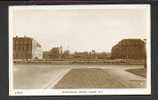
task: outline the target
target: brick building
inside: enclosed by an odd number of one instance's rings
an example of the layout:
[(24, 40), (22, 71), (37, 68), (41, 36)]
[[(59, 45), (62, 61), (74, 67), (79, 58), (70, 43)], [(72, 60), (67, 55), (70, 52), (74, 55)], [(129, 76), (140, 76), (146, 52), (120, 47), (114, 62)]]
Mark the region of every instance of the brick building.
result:
[(119, 43), (112, 47), (111, 57), (113, 58), (128, 59), (145, 59), (145, 52), (146, 54), (145, 49), (145, 42), (143, 40), (139, 39), (124, 39), (119, 42)]
[(13, 38), (13, 58), (16, 59), (41, 59), (42, 57), (42, 51), (41, 46), (38, 42), (33, 39), (29, 37), (23, 36), (25, 37), (17, 37), (17, 36)]

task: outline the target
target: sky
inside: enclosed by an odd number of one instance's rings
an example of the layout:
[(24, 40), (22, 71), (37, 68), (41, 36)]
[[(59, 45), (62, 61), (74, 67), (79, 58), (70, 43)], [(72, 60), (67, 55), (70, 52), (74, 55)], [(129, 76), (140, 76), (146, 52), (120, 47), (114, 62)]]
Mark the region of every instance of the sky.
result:
[(78, 9), (65, 9), (59, 7), (59, 9), (55, 9), (50, 7), (50, 9), (46, 9), (42, 7), (38, 9), (37, 5), (35, 10), (33, 7), (26, 9), (23, 7), (19, 7), (18, 9), (14, 9), (14, 8), (10, 11), (11, 15), (9, 22), (10, 24), (10, 31), (13, 36), (26, 36), (31, 37), (38, 41), (41, 44), (44, 51), (49, 50), (54, 47), (62, 46), (64, 50), (68, 49), (72, 52), (79, 51), (89, 51), (94, 50), (100, 52), (110, 52), (112, 47), (113, 46), (123, 39), (130, 38), (138, 38), (145, 39), (149, 33), (149, 24), (148, 26), (149, 21), (147, 9), (143, 7), (138, 7), (135, 9), (129, 7), (116, 9), (117, 7), (112, 8), (104, 7), (97, 9), (86, 8)]

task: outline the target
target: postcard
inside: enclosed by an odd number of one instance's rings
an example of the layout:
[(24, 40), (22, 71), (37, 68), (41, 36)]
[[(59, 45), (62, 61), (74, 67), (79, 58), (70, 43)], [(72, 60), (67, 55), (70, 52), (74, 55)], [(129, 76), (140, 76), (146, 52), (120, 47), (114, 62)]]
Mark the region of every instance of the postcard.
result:
[(9, 96), (44, 96), (67, 95), (65, 96), (74, 95), (151, 95), (151, 44), (150, 37), (151, 33), (150, 16), (150, 4), (118, 4), (114, 5), (110, 4), (102, 5), (40, 5), (18, 6), (9, 6)]

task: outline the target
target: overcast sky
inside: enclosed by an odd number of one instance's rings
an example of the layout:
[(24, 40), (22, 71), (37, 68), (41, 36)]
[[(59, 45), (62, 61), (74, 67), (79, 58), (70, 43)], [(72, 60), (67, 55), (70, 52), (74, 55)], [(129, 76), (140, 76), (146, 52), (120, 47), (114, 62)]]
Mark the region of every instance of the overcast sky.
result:
[(86, 51), (95, 50), (99, 52), (106, 51), (106, 52), (110, 52), (113, 45), (114, 45), (119, 41), (122, 39), (129, 38), (140, 38), (144, 39), (149, 32), (146, 30), (150, 28), (147, 24), (148, 22), (147, 17), (148, 14), (145, 8), (138, 7), (138, 9), (132, 9), (129, 7), (125, 9), (116, 9), (116, 6), (115, 8), (105, 9), (69, 9), (36, 9), (20, 9), (12, 10), (12, 16), (10, 21), (12, 24), (11, 28), (11, 32), (15, 35), (20, 36), (27, 36), (32, 37), (39, 42), (42, 46), (43, 50), (48, 50), (52, 48), (53, 47), (59, 46), (63, 46), (63, 50), (68, 49), (72, 52), (77, 51)]

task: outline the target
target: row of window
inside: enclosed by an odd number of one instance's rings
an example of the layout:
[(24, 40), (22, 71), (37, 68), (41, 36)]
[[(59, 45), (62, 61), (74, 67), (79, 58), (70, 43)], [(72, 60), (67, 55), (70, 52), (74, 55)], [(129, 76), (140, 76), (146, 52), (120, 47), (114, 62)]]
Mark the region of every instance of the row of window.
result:
[(28, 50), (32, 50), (32, 47), (30, 46), (25, 47), (27, 46), (14, 46), (13, 48), (14, 50), (23, 51)]
[(14, 57), (15, 59), (18, 58), (22, 58), (20, 59), (25, 58), (32, 58), (32, 54), (30, 53), (14, 53)]

